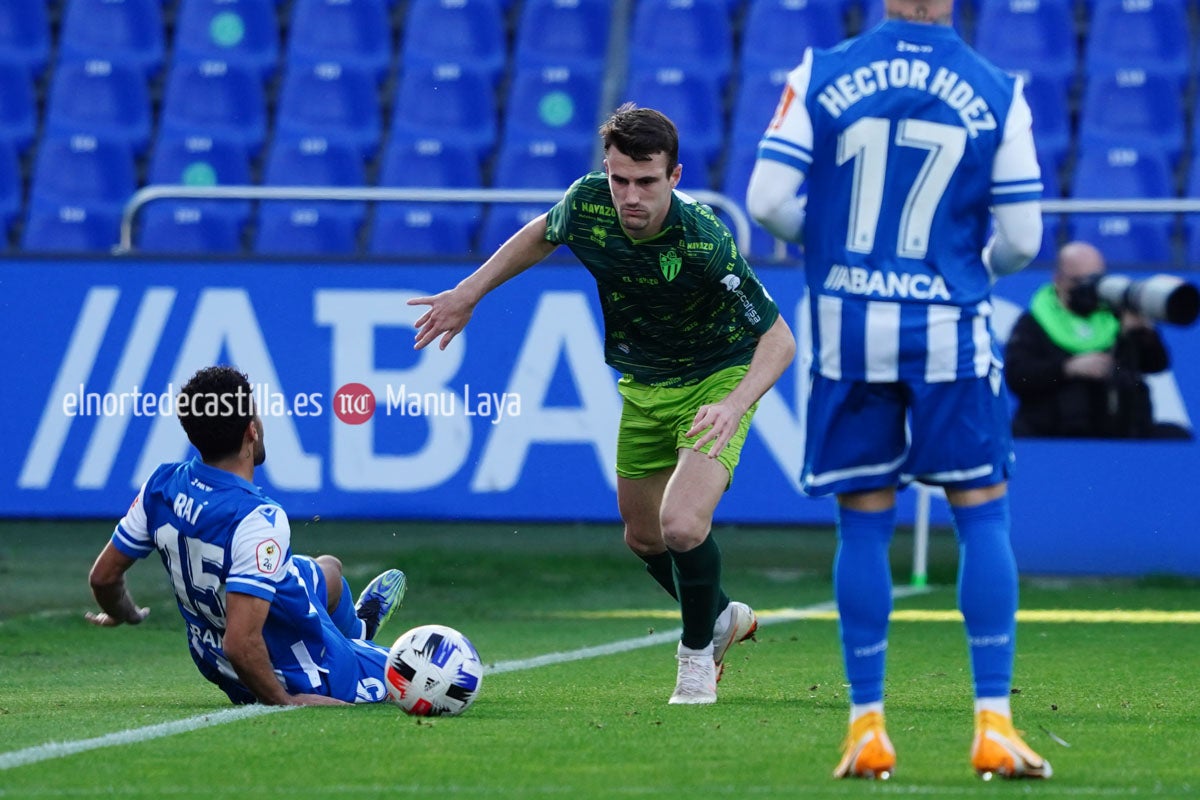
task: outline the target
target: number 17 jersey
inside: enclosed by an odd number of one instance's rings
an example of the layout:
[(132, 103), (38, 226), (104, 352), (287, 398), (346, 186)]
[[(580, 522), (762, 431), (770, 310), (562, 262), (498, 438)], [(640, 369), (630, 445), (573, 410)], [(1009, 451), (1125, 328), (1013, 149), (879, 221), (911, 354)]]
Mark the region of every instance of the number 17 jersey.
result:
[(830, 50), (808, 50), (801, 65), (791, 72), (774, 119), (759, 147), (759, 158), (778, 161), (804, 172), (808, 198), (804, 240), (808, 287), (813, 304), (815, 369), (831, 379), (943, 382), (987, 375), (994, 356), (989, 320), (991, 277), (982, 260), (993, 205), (1039, 200), (1042, 186), (1031, 134), (1031, 115), (1018, 81), (981, 58), (948, 26), (890, 20)]

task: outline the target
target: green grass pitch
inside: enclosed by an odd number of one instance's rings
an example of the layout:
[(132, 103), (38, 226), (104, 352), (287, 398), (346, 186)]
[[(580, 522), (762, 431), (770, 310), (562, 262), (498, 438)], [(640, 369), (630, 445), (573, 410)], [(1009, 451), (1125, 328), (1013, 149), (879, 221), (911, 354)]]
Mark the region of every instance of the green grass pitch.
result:
[[(939, 531), (932, 541), (929, 591), (899, 598), (890, 638), (887, 713), (899, 759), (896, 777), (884, 784), (830, 780), (847, 723), (847, 703), (834, 616), (827, 611), (834, 538), (831, 531), (718, 527), (728, 592), (764, 612), (759, 637), (732, 650), (717, 706), (668, 707), (675, 667), (669, 642), (536, 667), (529, 659), (668, 633), (679, 626), (669, 601), (621, 544), (619, 526), (293, 522), (293, 550), (339, 555), (355, 592), (381, 569), (397, 565), (409, 574), (409, 597), (377, 639), (386, 644), (410, 626), (435, 622), (457, 627), (472, 639), (490, 670), (476, 704), (462, 717), (427, 720), (406, 717), (393, 706), (299, 709), (208, 725), (203, 720), (233, 707), (194, 670), (160, 564), (153, 557), (130, 573), (133, 595), (153, 612), (141, 627), (97, 630), (81, 619), (91, 605), (86, 570), (111, 530), (111, 522), (7, 522), (0, 530), (0, 798), (215, 798), (365, 798), (415, 795), (466, 798), (657, 798), (683, 796), (745, 798), (898, 796), (1183, 797), (1200, 793), (1195, 687), (1200, 654), (1199, 583), (1182, 580), (1024, 580), (1013, 703), (1017, 725), (1056, 768), (1046, 783), (982, 783), (970, 770), (971, 694), (963, 631), (955, 611), (953, 536)], [(901, 534), (893, 545), (897, 588), (906, 584), (911, 539)], [(197, 730), (150, 738), (151, 726), (199, 719)], [(72, 745), (99, 737), (109, 745), (72, 753)], [(800, 620), (770, 613), (788, 609), (817, 609)]]

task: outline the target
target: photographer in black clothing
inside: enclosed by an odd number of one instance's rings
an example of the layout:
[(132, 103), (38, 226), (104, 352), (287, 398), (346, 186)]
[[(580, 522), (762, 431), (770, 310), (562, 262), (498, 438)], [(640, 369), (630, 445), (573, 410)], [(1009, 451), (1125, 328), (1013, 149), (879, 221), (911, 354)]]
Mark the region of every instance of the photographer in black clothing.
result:
[(1079, 241), (1066, 244), (1059, 252), (1053, 282), (1041, 287), (1016, 323), (1005, 350), (1005, 369), (1008, 385), (1019, 401), (1013, 424), (1014, 436), (1100, 438), (1191, 438), (1187, 430), (1174, 425), (1155, 423), (1149, 390), (1142, 376), (1167, 370), (1170, 358), (1151, 320), (1128, 309), (1116, 311), (1098, 300), (1094, 283), (1105, 271), (1103, 256), (1093, 245)]

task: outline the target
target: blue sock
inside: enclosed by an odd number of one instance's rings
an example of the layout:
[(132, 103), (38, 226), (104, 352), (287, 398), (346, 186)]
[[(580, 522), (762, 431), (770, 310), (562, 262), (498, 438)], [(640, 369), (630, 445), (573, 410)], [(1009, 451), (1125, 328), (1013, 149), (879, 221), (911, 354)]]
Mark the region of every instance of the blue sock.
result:
[(839, 507), (838, 518), (839, 543), (834, 566), (834, 589), (840, 617), (840, 628), (846, 675), (851, 687), (851, 701), (857, 705), (883, 700), (888, 627), (892, 604), (892, 586), (889, 558), (889, 546), (894, 530), (896, 513), (894, 508), (878, 512), (861, 512)]
[(975, 506), (952, 508), (959, 544), (958, 602), (966, 627), (976, 697), (1009, 697), (1012, 679), (1018, 600), (1018, 574), (1010, 540), (1009, 500), (1007, 496)]
[(336, 627), (347, 637), (353, 639), (363, 638), (365, 634), (365, 628), (363, 622), (357, 618), (354, 600), (347, 580), (343, 577), (341, 581), (342, 585), (342, 591), (338, 606), (330, 612), (330, 616)]

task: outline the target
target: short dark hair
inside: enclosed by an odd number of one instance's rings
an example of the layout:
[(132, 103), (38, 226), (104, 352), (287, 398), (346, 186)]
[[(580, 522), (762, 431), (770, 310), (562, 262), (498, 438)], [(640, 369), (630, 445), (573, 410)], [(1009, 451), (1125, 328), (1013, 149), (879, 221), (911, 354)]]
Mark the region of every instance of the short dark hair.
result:
[(622, 104), (601, 126), (598, 132), (603, 140), (605, 154), (612, 145), (634, 161), (648, 161), (658, 152), (664, 153), (667, 158), (667, 174), (672, 173), (678, 163), (679, 141), (677, 128), (667, 116), (654, 109), (637, 107), (633, 102)]
[(188, 439), (196, 448), (205, 462), (212, 462), (237, 453), (241, 448), (245, 432), (255, 415), (252, 390), (246, 375), (231, 366), (211, 366), (198, 370), (182, 388), (177, 399), (176, 412)]

